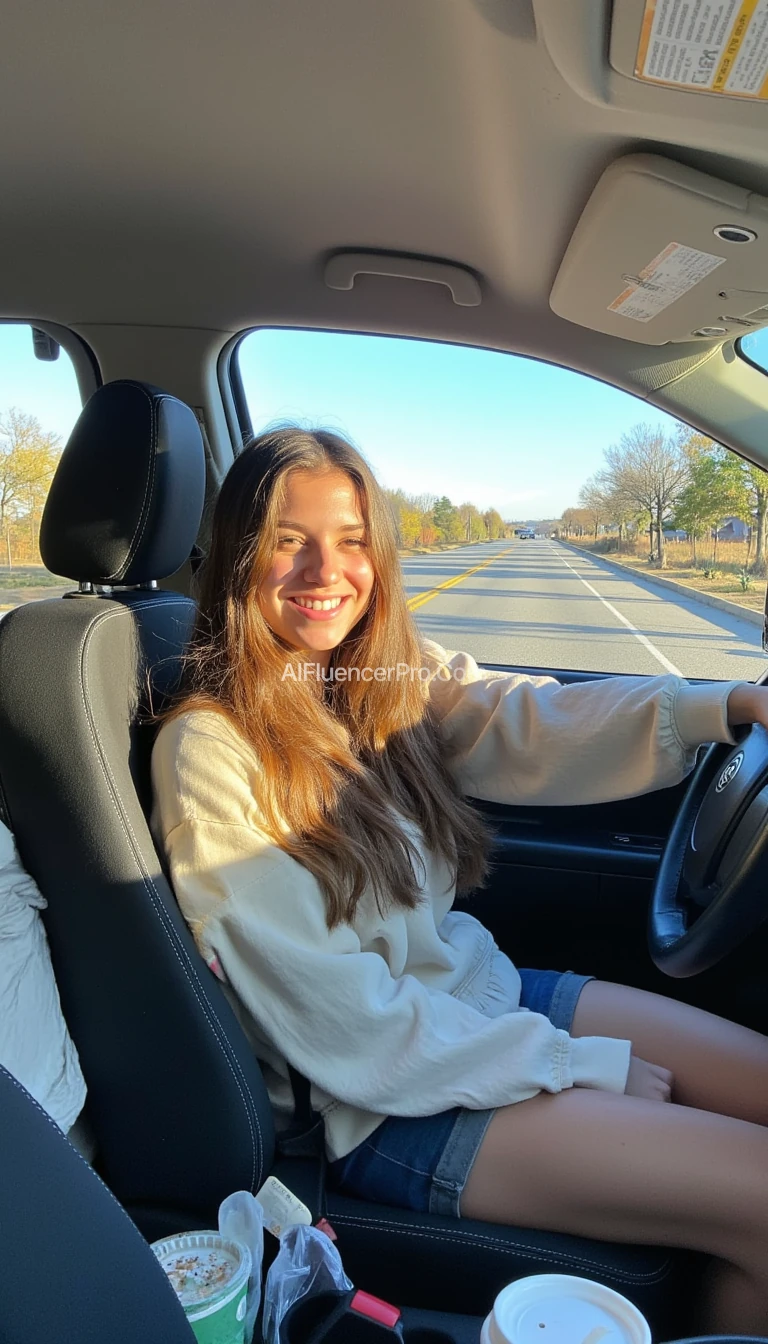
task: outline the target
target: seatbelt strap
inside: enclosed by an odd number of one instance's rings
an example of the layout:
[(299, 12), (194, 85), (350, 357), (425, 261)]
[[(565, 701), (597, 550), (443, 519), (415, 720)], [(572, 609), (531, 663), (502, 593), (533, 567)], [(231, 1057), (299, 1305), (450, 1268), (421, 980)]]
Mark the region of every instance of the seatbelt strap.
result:
[(288, 1069), (294, 1100), (294, 1120), (291, 1128), (297, 1134), (308, 1132), (313, 1129), (319, 1120), (319, 1116), (312, 1110), (311, 1099), (311, 1083), (292, 1066), (288, 1064)]
[(303, 1200), (309, 1205), (314, 1223), (326, 1215), (326, 1182), (327, 1160), (325, 1147), (324, 1124), (322, 1116), (311, 1108), (311, 1083), (289, 1064), (288, 1071), (294, 1098), (294, 1118), (290, 1126), (277, 1135), (277, 1151), (285, 1158), (318, 1159), (315, 1174), (316, 1185), (314, 1196), (303, 1194)]
[(294, 1118), (288, 1127), (278, 1132), (276, 1136), (278, 1151), (286, 1157), (324, 1157), (325, 1152), (324, 1131), (324, 1123), (321, 1115), (312, 1109), (309, 1081), (289, 1064), (288, 1069), (294, 1100)]

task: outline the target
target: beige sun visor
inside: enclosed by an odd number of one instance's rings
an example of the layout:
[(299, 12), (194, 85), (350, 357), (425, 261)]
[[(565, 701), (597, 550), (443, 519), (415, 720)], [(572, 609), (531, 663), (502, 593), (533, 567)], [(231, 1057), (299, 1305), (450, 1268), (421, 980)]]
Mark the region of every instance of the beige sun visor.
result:
[(554, 312), (573, 323), (620, 338), (653, 345), (700, 340), (708, 344), (768, 325), (768, 199), (655, 155), (630, 155), (611, 165), (597, 184), (572, 237), (551, 292), (550, 305)]

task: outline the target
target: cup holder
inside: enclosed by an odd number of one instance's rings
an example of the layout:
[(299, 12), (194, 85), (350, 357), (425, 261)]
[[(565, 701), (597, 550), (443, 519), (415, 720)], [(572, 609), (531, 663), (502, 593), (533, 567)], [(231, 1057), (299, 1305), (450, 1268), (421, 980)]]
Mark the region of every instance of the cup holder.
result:
[(483, 1318), (410, 1308), (404, 1308), (402, 1312), (402, 1335), (404, 1344), (479, 1344)]
[[(352, 1319), (347, 1309), (353, 1293), (326, 1292), (300, 1301), (289, 1312), (283, 1322), (280, 1335), (280, 1344), (387, 1344), (402, 1340), (404, 1344), (479, 1344), (482, 1318), (448, 1314), (404, 1307), (397, 1329), (391, 1330), (361, 1316)], [(768, 1336), (710, 1335), (677, 1338), (668, 1344), (768, 1344)]]
[(348, 1309), (353, 1293), (324, 1292), (301, 1300), (290, 1309), (281, 1325), (280, 1344), (395, 1344), (400, 1341), (404, 1344), (479, 1344), (482, 1319), (404, 1307), (398, 1325), (393, 1329), (365, 1317), (354, 1315)]

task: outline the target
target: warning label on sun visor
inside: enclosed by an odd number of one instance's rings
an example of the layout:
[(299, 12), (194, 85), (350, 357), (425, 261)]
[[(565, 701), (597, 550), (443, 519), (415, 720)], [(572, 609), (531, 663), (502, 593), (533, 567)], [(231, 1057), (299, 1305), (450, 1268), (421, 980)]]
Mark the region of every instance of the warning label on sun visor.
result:
[(608, 307), (610, 311), (639, 322), (648, 322), (686, 293), (724, 262), (725, 258), (674, 242), (672, 242), (635, 276), (624, 276), (627, 286)]
[(752, 99), (768, 99), (768, 0), (646, 0), (635, 71), (637, 78), (671, 87)]

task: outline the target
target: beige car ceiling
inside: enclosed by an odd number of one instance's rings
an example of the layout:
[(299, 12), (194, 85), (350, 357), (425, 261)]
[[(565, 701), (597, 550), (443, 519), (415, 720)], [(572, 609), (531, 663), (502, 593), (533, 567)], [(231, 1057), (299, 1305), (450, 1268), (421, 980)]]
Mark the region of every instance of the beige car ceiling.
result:
[[(40, 0), (29, 6), (2, 0), (0, 179), (2, 183), (0, 317), (44, 320), (73, 328), (94, 344), (106, 374), (146, 375), (161, 363), (162, 329), (185, 330), (188, 349), (219, 349), (229, 335), (252, 325), (278, 324), (417, 335), (530, 353), (594, 373), (662, 404), (755, 456), (762, 456), (768, 380), (733, 356), (731, 341), (675, 338), (654, 345), (591, 329), (589, 284), (563, 317), (549, 306), (553, 287), (582, 213), (605, 170), (625, 155), (656, 155), (738, 189), (740, 202), (768, 197), (768, 103), (700, 95), (641, 84), (626, 69), (642, 18), (645, 0), (616, 0), (613, 37), (608, 0), (150, 0)], [(457, 304), (446, 285), (384, 275), (357, 274), (350, 289), (326, 283), (327, 262), (343, 251), (393, 254), (463, 267), (479, 285), (480, 303)], [(760, 244), (753, 289), (768, 291), (768, 254)], [(143, 368), (126, 366), (131, 347), (148, 351)], [(612, 238), (623, 225), (611, 215)]]

